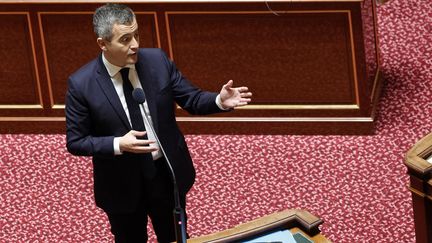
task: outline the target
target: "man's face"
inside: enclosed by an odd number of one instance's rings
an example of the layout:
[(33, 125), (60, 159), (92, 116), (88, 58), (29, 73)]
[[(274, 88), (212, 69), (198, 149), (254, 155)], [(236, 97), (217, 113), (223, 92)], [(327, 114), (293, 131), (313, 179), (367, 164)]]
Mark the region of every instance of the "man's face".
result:
[(104, 55), (107, 60), (114, 65), (122, 67), (128, 64), (135, 64), (138, 59), (137, 54), (139, 46), (138, 25), (135, 18), (131, 25), (114, 24), (112, 31), (112, 37), (111, 41), (105, 40), (98, 38), (98, 43), (101, 48), (104, 52)]

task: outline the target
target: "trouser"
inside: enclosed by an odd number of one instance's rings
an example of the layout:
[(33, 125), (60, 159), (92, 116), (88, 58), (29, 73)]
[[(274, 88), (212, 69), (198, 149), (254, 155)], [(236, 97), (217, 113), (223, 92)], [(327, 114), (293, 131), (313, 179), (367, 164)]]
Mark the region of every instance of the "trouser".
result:
[[(107, 213), (111, 226), (111, 231), (115, 238), (115, 243), (142, 243), (147, 242), (148, 238), (147, 230), (148, 216), (150, 217), (158, 242), (163, 243), (176, 241), (175, 235), (175, 231), (173, 214), (173, 210), (175, 206), (173, 194), (173, 190), (171, 178), (165, 166), (156, 166), (158, 167), (156, 176), (153, 179), (144, 181), (144, 192), (138, 208), (135, 212), (123, 214)], [(180, 195), (180, 202), (183, 209), (185, 209), (185, 195)], [(157, 161), (160, 162), (165, 163), (165, 161)]]

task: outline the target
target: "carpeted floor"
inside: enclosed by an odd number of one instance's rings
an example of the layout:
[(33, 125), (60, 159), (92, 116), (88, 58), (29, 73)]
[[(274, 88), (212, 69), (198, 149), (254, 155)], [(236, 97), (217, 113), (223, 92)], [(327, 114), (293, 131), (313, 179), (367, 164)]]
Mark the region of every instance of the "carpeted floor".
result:
[[(415, 242), (414, 227), (410, 193), (407, 189), (408, 179), (403, 161), (404, 154), (418, 140), (432, 130), (431, 117), (432, 77), (432, 6), (430, 1), (394, 0), (378, 8), (381, 47), (386, 85), (380, 104), (376, 133), (372, 136), (186, 136), (197, 170), (197, 181), (188, 198), (189, 232), (190, 236), (198, 236), (225, 229), (261, 216), (289, 208), (303, 208), (323, 219), (322, 233), (335, 242)], [(65, 150), (65, 135), (0, 135), (0, 242), (113, 242), (107, 219), (101, 210), (94, 206), (92, 188), (92, 171), (90, 158), (70, 156)]]

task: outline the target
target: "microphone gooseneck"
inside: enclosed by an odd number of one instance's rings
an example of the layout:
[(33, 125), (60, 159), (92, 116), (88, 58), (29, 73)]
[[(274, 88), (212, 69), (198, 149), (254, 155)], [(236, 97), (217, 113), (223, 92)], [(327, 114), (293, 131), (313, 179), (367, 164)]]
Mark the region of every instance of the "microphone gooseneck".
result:
[(141, 105), (144, 112), (144, 118), (146, 122), (149, 126), (152, 131), (162, 153), (166, 161), (166, 163), (170, 171), (171, 176), (173, 185), (175, 207), (173, 213), (176, 232), (176, 239), (177, 243), (186, 243), (186, 226), (184, 209), (181, 207), (178, 187), (176, 178), (175, 173), (167, 155), (158, 137), (152, 124), (149, 120), (149, 117), (145, 108), (143, 104), (146, 101), (144, 91), (140, 88), (135, 88), (132, 93), (133, 99), (140, 105)]

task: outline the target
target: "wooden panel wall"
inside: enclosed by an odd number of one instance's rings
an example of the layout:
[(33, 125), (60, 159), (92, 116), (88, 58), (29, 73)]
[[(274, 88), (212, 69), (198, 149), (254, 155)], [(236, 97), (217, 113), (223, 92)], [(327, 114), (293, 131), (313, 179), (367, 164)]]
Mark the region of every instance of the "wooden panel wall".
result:
[(0, 22), (0, 32), (9, 34), (4, 34), (0, 40), (1, 51), (0, 52), (0, 60), (4, 60), (0, 64), (0, 70), (1, 74), (0, 79), (1, 86), (0, 93), (0, 104), (12, 104), (16, 107), (27, 107), (26, 104), (31, 104), (35, 107), (41, 107), (41, 103), (40, 81), (35, 64), (35, 56), (33, 42), (33, 38), (29, 24), (30, 19), (28, 13), (24, 12), (16, 12), (14, 13), (0, 13), (0, 17), (3, 21)]
[[(375, 2), (371, 1), (347, 2), (340, 1), (319, 3), (295, 2), (272, 2), (270, 7), (263, 2), (209, 3), (129, 3), (137, 15), (142, 47), (158, 47), (164, 49), (176, 63), (184, 75), (201, 88), (218, 92), (222, 84), (232, 78), (236, 85), (247, 85), (254, 92), (253, 104), (232, 112), (203, 117), (191, 116), (179, 109), (177, 116), (180, 124), (186, 133), (289, 134), (369, 134), (373, 132), (374, 111), (380, 88), (379, 61), (376, 27)], [(92, 13), (99, 3), (28, 4), (18, 3), (0, 4), (0, 31), (7, 34), (0, 37), (0, 126), (0, 133), (64, 133), (64, 99), (68, 75), (98, 55), (99, 51), (92, 29)]]

